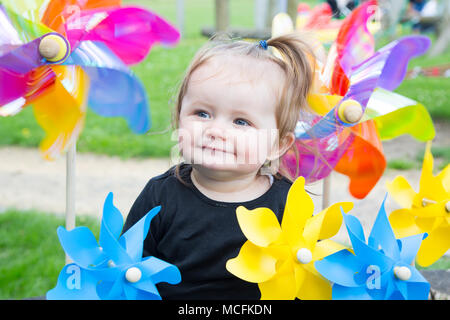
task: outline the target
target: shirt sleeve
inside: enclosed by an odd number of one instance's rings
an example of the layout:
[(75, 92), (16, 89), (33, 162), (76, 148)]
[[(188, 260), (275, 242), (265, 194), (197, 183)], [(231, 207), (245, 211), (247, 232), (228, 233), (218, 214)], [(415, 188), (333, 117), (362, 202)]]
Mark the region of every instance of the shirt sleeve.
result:
[[(128, 214), (123, 228), (122, 233), (124, 233), (150, 211), (150, 210), (159, 205), (159, 201), (157, 201), (155, 192), (156, 190), (154, 181), (150, 180), (145, 187), (141, 192), (135, 201), (130, 210)], [(150, 256), (157, 256), (156, 248), (157, 246), (157, 240), (155, 235), (160, 223), (160, 212), (152, 219), (147, 237), (144, 241), (143, 252), (143, 257)]]

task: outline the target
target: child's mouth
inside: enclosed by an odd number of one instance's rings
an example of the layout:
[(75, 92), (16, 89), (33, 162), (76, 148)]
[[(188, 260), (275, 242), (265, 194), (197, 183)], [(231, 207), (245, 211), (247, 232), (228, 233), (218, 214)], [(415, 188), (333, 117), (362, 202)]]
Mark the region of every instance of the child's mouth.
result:
[(236, 158), (234, 152), (230, 152), (225, 149), (217, 147), (209, 146), (203, 146), (201, 150), (210, 156), (217, 157), (217, 156), (224, 157), (224, 161), (231, 161), (231, 158), (229, 158), (230, 156), (234, 157), (232, 159)]
[(227, 151), (220, 148), (205, 146), (203, 146), (202, 149), (205, 150), (205, 149), (210, 150), (213, 152), (217, 152), (228, 153), (230, 152), (227, 152)]

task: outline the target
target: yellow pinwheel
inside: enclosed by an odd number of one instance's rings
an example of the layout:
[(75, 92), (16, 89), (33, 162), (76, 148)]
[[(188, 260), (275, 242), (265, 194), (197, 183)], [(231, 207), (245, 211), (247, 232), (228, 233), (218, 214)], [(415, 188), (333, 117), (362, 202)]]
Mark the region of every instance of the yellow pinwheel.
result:
[(448, 165), (436, 176), (433, 175), (433, 157), (431, 153), (431, 142), (427, 142), (420, 181), (420, 191), (416, 193), (405, 178), (401, 176), (396, 177), (391, 183), (387, 183), (387, 187), (389, 192), (403, 208), (392, 212), (389, 218), (397, 238), (409, 236), (421, 233), (428, 233), (427, 238), (423, 241), (416, 257), (417, 263), (422, 266), (429, 266), (438, 260), (450, 247), (450, 165)]
[(304, 189), (305, 181), (304, 177), (298, 177), (289, 190), (281, 226), (273, 212), (267, 208), (259, 208), (248, 210), (241, 206), (236, 209), (238, 222), (247, 239), (236, 258), (228, 260), (226, 266), (227, 270), (241, 279), (258, 284), (262, 300), (288, 299), (331, 299), (331, 284), (317, 272), (314, 266), (314, 262), (347, 247), (328, 239), (339, 231), (343, 220), (340, 206), (346, 212), (352, 209), (354, 203), (348, 202), (336, 203), (323, 211), (313, 216), (314, 206), (312, 200)]

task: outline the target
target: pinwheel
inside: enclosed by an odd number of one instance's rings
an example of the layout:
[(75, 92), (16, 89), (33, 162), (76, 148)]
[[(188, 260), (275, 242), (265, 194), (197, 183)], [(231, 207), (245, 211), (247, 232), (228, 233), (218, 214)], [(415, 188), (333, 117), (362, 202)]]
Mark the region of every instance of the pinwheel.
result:
[(333, 13), (329, 3), (324, 3), (320, 4), (311, 9), (307, 3), (300, 3), (297, 8), (296, 29), (303, 30), (313, 31), (317, 38), (323, 43), (330, 43), (335, 40), (340, 27), (343, 20), (333, 19)]
[(328, 256), (321, 260), (315, 262), (315, 267), (320, 274), (333, 283), (332, 294), (332, 299), (359, 300), (401, 300), (405, 299), (418, 300), (427, 299), (430, 288), (429, 284), (416, 268), (411, 265), (422, 241), (424, 234), (419, 234), (409, 237), (396, 239), (387, 217), (384, 207), (385, 197), (366, 244), (364, 232), (360, 222), (356, 217), (343, 212), (344, 220), (353, 249), (353, 253), (345, 249)]
[(152, 12), (136, 7), (120, 7), (121, 0), (62, 0), (1, 0), (0, 11), (0, 26), (3, 31), (0, 40), (0, 116), (13, 116), (27, 106), (32, 105), (36, 120), (45, 132), (45, 137), (39, 146), (45, 159), (53, 159), (67, 149), (66, 210), (66, 224), (69, 229), (75, 227), (75, 169), (76, 141), (83, 127), (87, 106), (100, 115), (110, 117), (124, 117), (132, 130), (136, 133), (144, 133), (150, 128), (151, 123), (146, 93), (143, 86), (129, 69), (128, 65), (136, 64), (145, 58), (154, 43), (175, 44), (179, 39), (179, 32), (164, 20)]
[(396, 177), (393, 181), (387, 184), (388, 191), (401, 206), (401, 209), (393, 211), (389, 217), (392, 226), (397, 237), (402, 237), (409, 236), (421, 233), (427, 233), (428, 237), (423, 242), (418, 252), (416, 261), (420, 265), (425, 267), (430, 265), (437, 261), (446, 251), (450, 249), (450, 167), (449, 163), (437, 176), (433, 176), (433, 157), (431, 153), (431, 143), (427, 143), (424, 157), (419, 189), (417, 194), (406, 179), (401, 176)]
[(174, 44), (179, 40), (179, 33), (167, 22), (152, 12), (136, 7), (119, 7), (121, 0), (88, 1), (60, 0), (46, 1), (39, 0), (31, 1), (2, 0), (0, 8), (0, 24), (3, 31), (0, 40), (0, 115), (5, 116), (14, 115), (28, 105), (32, 105), (36, 119), (47, 135), (39, 146), (45, 158), (52, 159), (58, 155), (77, 139), (83, 126), (87, 105), (97, 113), (103, 116), (120, 116), (126, 119), (131, 129), (136, 133), (143, 133), (149, 130), (151, 124), (146, 93), (141, 83), (127, 67), (142, 61), (155, 43)]
[(123, 224), (122, 215), (113, 203), (113, 194), (109, 193), (105, 201), (103, 211), (100, 234), (98, 243), (91, 231), (86, 227), (78, 227), (70, 231), (62, 227), (57, 229), (60, 242), (65, 252), (72, 258), (74, 262), (65, 266), (60, 273), (57, 285), (47, 293), (47, 299), (52, 300), (67, 299), (104, 299), (108, 300), (125, 299), (131, 300), (140, 299), (160, 300), (161, 298), (155, 284), (161, 282), (176, 284), (181, 281), (181, 276), (178, 268), (153, 256), (142, 258), (143, 248), (143, 242), (147, 235), (152, 218), (159, 212), (160, 207), (153, 208), (133, 226), (121, 235)]
[(344, 20), (335, 43), (331, 46), (325, 63), (317, 62), (315, 86), (308, 99), (310, 110), (302, 113), (296, 129), (296, 146), (301, 156), (297, 164), (294, 152), (287, 152), (280, 163), (293, 178), (300, 175), (305, 177), (308, 183), (325, 178), (334, 170), (350, 177), (349, 191), (355, 198), (364, 198), (378, 181), (384, 171), (386, 163), (382, 149), (381, 140), (391, 139), (403, 134), (409, 134), (420, 141), (427, 141), (433, 138), (435, 134), (431, 119), (425, 107), (417, 102), (392, 92), (403, 80), (409, 60), (425, 52), (431, 43), (428, 38), (421, 36), (408, 36), (392, 42), (374, 53), (374, 40), (367, 28), (367, 20), (376, 10), (369, 10), (370, 6), (376, 5), (376, 1), (368, 1), (356, 9)]
[(258, 284), (261, 294), (261, 299), (293, 299), (297, 297), (301, 299), (331, 299), (331, 285), (318, 274), (314, 267), (314, 262), (345, 247), (329, 239), (339, 231), (342, 221), (339, 206), (343, 207), (345, 211), (351, 210), (353, 204), (348, 202), (338, 203), (313, 216), (314, 205), (311, 199), (304, 189), (304, 177), (299, 177), (293, 184), (288, 194), (281, 227), (274, 213), (269, 208), (259, 208), (248, 210), (241, 206), (237, 208), (236, 213), (239, 224), (248, 241), (244, 243), (237, 257), (229, 260), (226, 265), (227, 270), (241, 279)]

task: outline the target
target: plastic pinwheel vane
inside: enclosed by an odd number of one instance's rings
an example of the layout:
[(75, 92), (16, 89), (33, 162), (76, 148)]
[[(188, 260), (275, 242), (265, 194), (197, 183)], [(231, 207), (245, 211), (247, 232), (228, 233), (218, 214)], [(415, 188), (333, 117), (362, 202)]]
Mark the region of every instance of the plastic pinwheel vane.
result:
[(332, 292), (333, 299), (356, 300), (402, 300), (406, 299), (417, 300), (427, 299), (430, 288), (429, 283), (412, 264), (425, 234), (419, 234), (409, 237), (396, 239), (386, 214), (384, 206), (385, 198), (383, 202), (366, 243), (364, 231), (360, 222), (356, 217), (342, 212), (353, 250), (342, 250), (326, 257), (322, 261), (315, 261), (315, 267), (319, 273), (333, 283)]
[(62, 227), (58, 227), (57, 231), (62, 247), (74, 262), (65, 266), (60, 273), (56, 287), (47, 293), (47, 299), (54, 300), (68, 300), (75, 299), (88, 300), (92, 299), (111, 300), (123, 299), (134, 300), (160, 300), (161, 298), (155, 285), (160, 282), (166, 282), (174, 285), (181, 281), (181, 276), (178, 268), (153, 256), (142, 258), (143, 248), (143, 242), (147, 235), (152, 218), (160, 211), (160, 207), (155, 207), (122, 235), (123, 219), (121, 213), (113, 204), (113, 194), (109, 193), (105, 201), (103, 211), (100, 234), (98, 243), (91, 231), (86, 227), (81, 226), (69, 231)]
[(100, 115), (108, 117), (123, 116), (134, 133), (144, 133), (150, 129), (151, 123), (146, 93), (142, 84), (128, 67), (143, 60), (155, 42), (173, 46), (179, 39), (179, 32), (159, 16), (149, 11), (135, 7), (120, 7), (121, 0), (86, 1), (76, 0), (0, 0), (0, 24), (2, 32), (0, 39), (0, 116), (13, 116), (27, 106), (32, 105), (36, 120), (45, 132), (45, 137), (40, 146), (41, 151), (46, 159), (53, 159), (76, 141), (83, 127), (87, 106)]
[(259, 208), (248, 210), (241, 206), (236, 209), (238, 222), (247, 240), (242, 247), (237, 257), (229, 260), (226, 265), (227, 270), (241, 279), (258, 284), (261, 294), (261, 299), (293, 299), (297, 297), (301, 299), (331, 299), (331, 285), (314, 269), (314, 262), (345, 247), (329, 239), (339, 231), (342, 221), (339, 207), (342, 206), (347, 211), (351, 210), (354, 204), (347, 202), (338, 203), (313, 216), (314, 206), (311, 199), (304, 189), (304, 177), (299, 177), (293, 184), (289, 191), (281, 226), (273, 212), (267, 208)]
[(401, 176), (396, 177), (393, 181), (387, 184), (388, 191), (397, 202), (401, 205), (401, 209), (393, 211), (389, 217), (390, 222), (397, 237), (402, 237), (409, 236), (421, 233), (427, 233), (428, 237), (423, 241), (416, 258), (417, 263), (422, 266), (429, 266), (435, 262), (450, 249), (450, 163), (436, 176), (433, 175), (433, 157), (431, 151), (431, 143), (427, 143), (420, 180), (420, 187), (417, 194), (405, 178)]
[(391, 139), (403, 134), (409, 134), (418, 140), (424, 142), (434, 138), (435, 133), (432, 121), (426, 109), (422, 104), (392, 92), (397, 88), (405, 77), (409, 60), (427, 51), (431, 41), (423, 36), (407, 36), (392, 42), (375, 52), (374, 39), (367, 27), (367, 20), (375, 13), (376, 1), (368, 1), (357, 8), (344, 20), (337, 37), (323, 61), (316, 60), (315, 80), (312, 92), (308, 97), (309, 111), (302, 114), (296, 129), (296, 146), (302, 156), (297, 164), (294, 152), (289, 152), (282, 158), (282, 165), (292, 177), (304, 176), (309, 183), (326, 177), (334, 170), (350, 177), (349, 191), (355, 198), (364, 198), (379, 180), (386, 166), (381, 140)]

